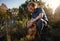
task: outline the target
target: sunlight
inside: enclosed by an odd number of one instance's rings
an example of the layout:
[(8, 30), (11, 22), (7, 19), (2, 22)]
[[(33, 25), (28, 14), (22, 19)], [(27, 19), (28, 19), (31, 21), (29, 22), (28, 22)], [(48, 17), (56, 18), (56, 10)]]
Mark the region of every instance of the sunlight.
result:
[(55, 10), (60, 3), (60, 0), (46, 0), (46, 4), (49, 4), (52, 9), (53, 9), (53, 14), (55, 11)]

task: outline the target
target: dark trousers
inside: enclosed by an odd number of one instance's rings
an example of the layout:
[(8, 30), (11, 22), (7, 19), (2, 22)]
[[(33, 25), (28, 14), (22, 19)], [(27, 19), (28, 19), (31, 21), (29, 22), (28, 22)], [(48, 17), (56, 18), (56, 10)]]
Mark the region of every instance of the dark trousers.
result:
[(41, 40), (41, 36), (40, 36), (44, 27), (46, 27), (44, 26), (48, 24), (45, 24), (42, 20), (38, 20), (37, 23), (37, 29), (38, 37), (39, 37), (37, 41), (40, 41)]
[(37, 23), (37, 30), (39, 33), (39, 35), (44, 26), (45, 25), (42, 20), (38, 20)]

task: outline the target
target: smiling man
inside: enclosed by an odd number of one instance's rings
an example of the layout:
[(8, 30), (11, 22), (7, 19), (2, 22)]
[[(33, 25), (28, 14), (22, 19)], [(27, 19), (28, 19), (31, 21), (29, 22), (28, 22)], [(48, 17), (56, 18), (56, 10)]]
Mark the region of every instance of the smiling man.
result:
[(27, 23), (27, 26), (28, 28), (34, 25), (35, 24), (37, 24), (37, 30), (39, 33), (39, 35), (41, 30), (46, 24), (47, 26), (47, 21), (48, 21), (47, 17), (44, 11), (41, 7), (38, 7), (36, 3), (32, 2), (28, 4), (28, 10), (32, 13), (30, 21)]

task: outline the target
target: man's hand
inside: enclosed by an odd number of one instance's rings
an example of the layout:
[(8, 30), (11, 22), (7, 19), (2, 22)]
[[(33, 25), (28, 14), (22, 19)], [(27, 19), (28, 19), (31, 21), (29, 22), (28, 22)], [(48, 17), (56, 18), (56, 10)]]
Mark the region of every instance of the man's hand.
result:
[(34, 23), (36, 20), (37, 19), (31, 19), (30, 22)]
[(27, 27), (31, 27), (32, 25), (36, 20), (32, 18), (29, 22), (28, 20)]
[(31, 27), (33, 23), (30, 21), (28, 21), (27, 26), (27, 27)]

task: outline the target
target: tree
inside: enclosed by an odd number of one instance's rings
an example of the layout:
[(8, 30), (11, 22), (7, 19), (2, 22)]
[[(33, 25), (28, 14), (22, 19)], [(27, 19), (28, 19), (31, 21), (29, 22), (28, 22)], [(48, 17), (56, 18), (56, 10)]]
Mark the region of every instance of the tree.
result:
[(54, 20), (55, 22), (59, 22), (60, 20), (60, 4), (56, 9), (54, 15)]

